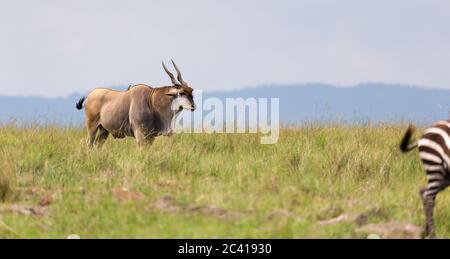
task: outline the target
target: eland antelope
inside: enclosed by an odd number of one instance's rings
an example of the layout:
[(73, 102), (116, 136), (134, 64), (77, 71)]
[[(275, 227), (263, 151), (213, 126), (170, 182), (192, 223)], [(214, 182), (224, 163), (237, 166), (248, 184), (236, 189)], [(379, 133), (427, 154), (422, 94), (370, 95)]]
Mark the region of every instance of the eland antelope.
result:
[(177, 80), (174, 76), (168, 69), (163, 62), (162, 65), (165, 71), (169, 76), (173, 85), (155, 88), (142, 84), (131, 86), (125, 91), (119, 91), (103, 88), (97, 88), (90, 92), (87, 96), (83, 97), (77, 102), (76, 107), (79, 110), (85, 107), (86, 122), (86, 126), (88, 133), (88, 147), (100, 146), (104, 143), (110, 134), (115, 138), (123, 138), (127, 136), (134, 137), (139, 145), (150, 144), (154, 141), (154, 138), (161, 135), (166, 136), (170, 135), (173, 130), (173, 124), (177, 116), (183, 109), (194, 111), (196, 107), (193, 98), (193, 90), (183, 79), (180, 71), (176, 64), (172, 60), (172, 64), (177, 72)]

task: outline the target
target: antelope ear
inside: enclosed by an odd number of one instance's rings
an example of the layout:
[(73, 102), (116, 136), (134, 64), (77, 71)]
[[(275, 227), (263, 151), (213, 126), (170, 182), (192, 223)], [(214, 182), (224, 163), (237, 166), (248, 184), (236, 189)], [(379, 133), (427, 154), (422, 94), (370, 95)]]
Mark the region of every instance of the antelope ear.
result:
[(179, 89), (171, 88), (166, 94), (169, 96), (177, 96), (179, 91), (177, 90)]

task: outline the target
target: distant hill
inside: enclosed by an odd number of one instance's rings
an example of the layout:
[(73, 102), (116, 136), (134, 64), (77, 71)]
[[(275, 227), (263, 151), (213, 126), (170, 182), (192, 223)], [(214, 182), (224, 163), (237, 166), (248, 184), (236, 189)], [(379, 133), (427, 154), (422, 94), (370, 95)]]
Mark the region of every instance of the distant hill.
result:
[[(213, 96), (222, 99), (229, 97), (257, 98), (270, 97), (280, 98), (280, 120), (285, 123), (293, 122), (318, 121), (323, 122), (338, 121), (347, 123), (372, 122), (382, 122), (393, 123), (401, 121), (412, 121), (419, 124), (427, 124), (439, 119), (448, 119), (450, 110), (450, 90), (428, 89), (398, 85), (368, 83), (346, 88), (322, 84), (311, 84), (276, 86), (264, 86), (233, 91), (215, 92), (207, 92), (203, 93), (203, 99)], [(44, 124), (81, 125), (84, 119), (84, 113), (75, 109), (75, 102), (80, 98), (82, 94), (74, 94), (64, 98), (20, 97), (0, 97), (0, 122), (5, 123), (13, 121), (20, 123), (36, 122)]]
[(450, 90), (434, 89), (429, 89), (399, 85), (393, 85), (377, 83), (368, 83), (350, 87), (339, 87), (322, 84), (312, 84), (281, 86), (266, 86), (235, 91), (227, 93), (221, 92), (206, 94), (207, 96), (216, 95), (222, 98), (226, 96), (237, 97), (280, 97), (280, 119), (284, 122), (319, 121), (326, 122), (338, 120), (342, 122), (350, 123), (371, 121), (376, 122), (386, 122), (390, 123), (402, 121), (411, 121), (421, 124), (427, 124), (439, 119), (448, 119), (450, 112)]
[(82, 123), (84, 113), (75, 109), (75, 102), (82, 96), (78, 94), (73, 94), (64, 98), (25, 97), (10, 97), (0, 96), (0, 123), (7, 123), (14, 122), (20, 124), (36, 123), (45, 125), (52, 124), (68, 125), (72, 124), (76, 125)]

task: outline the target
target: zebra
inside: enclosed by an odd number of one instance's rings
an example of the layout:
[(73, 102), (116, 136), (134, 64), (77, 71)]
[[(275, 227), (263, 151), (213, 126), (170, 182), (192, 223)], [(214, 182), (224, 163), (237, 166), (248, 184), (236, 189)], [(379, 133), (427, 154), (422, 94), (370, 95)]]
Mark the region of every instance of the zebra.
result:
[(405, 153), (411, 151), (417, 147), (419, 152), (419, 156), (422, 162), (427, 175), (428, 185), (420, 190), (420, 195), (423, 202), (426, 220), (425, 221), (424, 237), (431, 238), (435, 237), (435, 231), (433, 213), (437, 194), (447, 188), (450, 184), (450, 172), (449, 168), (450, 162), (450, 121), (439, 121), (426, 130), (420, 139), (410, 143), (411, 138), (415, 130), (413, 125), (410, 124), (400, 144), (401, 151)]

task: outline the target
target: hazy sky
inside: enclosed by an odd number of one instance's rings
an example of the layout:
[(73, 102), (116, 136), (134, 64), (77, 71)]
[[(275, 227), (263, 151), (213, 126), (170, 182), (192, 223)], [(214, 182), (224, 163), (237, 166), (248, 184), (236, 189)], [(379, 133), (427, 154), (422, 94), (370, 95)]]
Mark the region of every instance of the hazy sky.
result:
[(262, 84), (319, 82), (348, 85), (369, 81), (410, 84), (450, 88), (450, 0), (282, 0), (276, 1), (248, 0), (110, 1), (41, 1), (0, 0), (0, 95), (34, 95), (57, 96), (86, 91), (97, 86), (127, 85), (133, 83), (146, 83), (154, 86), (167, 85), (170, 81), (161, 68), (161, 61), (173, 58), (181, 68), (185, 79), (195, 88), (209, 90), (230, 89)]

